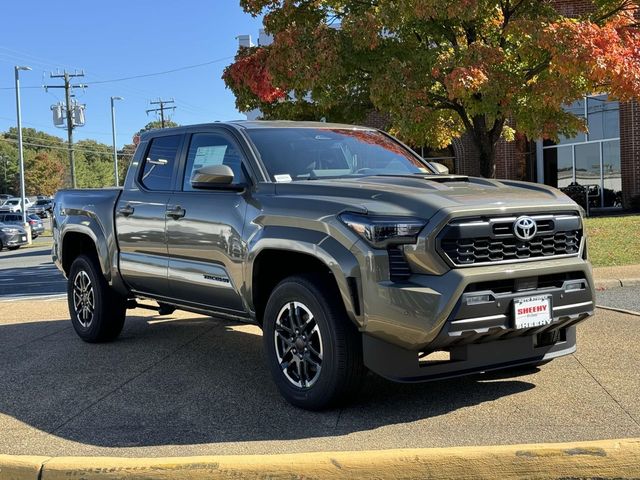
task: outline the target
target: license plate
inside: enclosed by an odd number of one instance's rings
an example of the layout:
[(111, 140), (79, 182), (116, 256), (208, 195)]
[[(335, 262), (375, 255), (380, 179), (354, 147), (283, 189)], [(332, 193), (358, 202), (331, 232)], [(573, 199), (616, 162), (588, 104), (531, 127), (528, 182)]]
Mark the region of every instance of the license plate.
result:
[(22, 236), (21, 239), (22, 241), (26, 241), (26, 236)]
[(514, 320), (516, 329), (523, 329), (547, 325), (552, 322), (551, 309), (551, 295), (534, 296), (518, 298), (514, 299)]

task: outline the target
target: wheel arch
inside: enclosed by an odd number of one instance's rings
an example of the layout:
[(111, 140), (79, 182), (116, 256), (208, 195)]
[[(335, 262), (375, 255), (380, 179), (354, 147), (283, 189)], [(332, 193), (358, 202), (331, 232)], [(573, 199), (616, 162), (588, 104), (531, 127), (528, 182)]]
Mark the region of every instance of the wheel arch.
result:
[(79, 255), (85, 254), (95, 257), (100, 265), (102, 273), (108, 280), (108, 275), (109, 271), (102, 259), (104, 252), (100, 252), (98, 248), (95, 235), (91, 230), (76, 229), (66, 231), (61, 241), (61, 265), (66, 277), (68, 276), (73, 262)]
[(336, 240), (322, 232), (317, 232), (309, 238), (309, 232), (304, 232), (305, 239), (295, 238), (295, 231), (287, 238), (282, 236), (280, 231), (276, 237), (262, 237), (254, 246), (249, 255), (249, 260), (245, 274), (247, 295), (251, 310), (255, 312), (257, 322), (261, 324), (266, 304), (270, 294), (278, 283), (289, 276), (304, 273), (326, 273), (339, 291), (348, 316), (358, 326), (362, 325), (361, 291), (359, 266), (354, 255)]

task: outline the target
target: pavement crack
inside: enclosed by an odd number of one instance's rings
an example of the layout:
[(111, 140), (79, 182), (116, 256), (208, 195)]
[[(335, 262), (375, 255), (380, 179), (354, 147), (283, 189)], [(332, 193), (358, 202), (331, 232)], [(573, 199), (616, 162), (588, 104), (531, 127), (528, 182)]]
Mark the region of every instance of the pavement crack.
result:
[(344, 410), (344, 408), (340, 408), (337, 415), (336, 420), (334, 427), (334, 432), (336, 432), (338, 428), (339, 422), (342, 414)]
[(55, 331), (45, 335), (34, 338), (24, 343), (18, 345), (11, 348), (6, 349), (9, 350), (16, 350), (35, 342), (57, 334), (66, 330), (71, 327), (67, 326), (62, 327)]
[(625, 413), (631, 420), (635, 424), (640, 428), (640, 422), (634, 418), (634, 417), (609, 391), (590, 371), (580, 360), (577, 355), (574, 354), (573, 356), (578, 363), (605, 392)]
[(86, 412), (105, 399), (132, 382), (155, 367), (160, 364), (183, 348), (191, 344), (208, 333), (217, 326), (213, 324), (210, 328), (188, 340), (166, 354), (133, 376), (123, 383), (118, 385), (84, 408), (58, 425), (50, 431), (50, 434), (55, 434), (71, 422)]

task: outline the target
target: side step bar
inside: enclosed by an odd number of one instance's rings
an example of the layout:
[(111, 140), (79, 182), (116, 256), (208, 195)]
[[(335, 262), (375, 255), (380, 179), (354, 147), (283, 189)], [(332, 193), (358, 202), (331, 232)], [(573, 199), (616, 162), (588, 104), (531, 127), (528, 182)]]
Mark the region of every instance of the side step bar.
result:
[(135, 299), (128, 299), (126, 307), (128, 309), (133, 309), (138, 308), (150, 310), (158, 312), (159, 315), (169, 315), (175, 311), (176, 307), (172, 305), (161, 302), (158, 302), (158, 307), (151, 305), (138, 303)]

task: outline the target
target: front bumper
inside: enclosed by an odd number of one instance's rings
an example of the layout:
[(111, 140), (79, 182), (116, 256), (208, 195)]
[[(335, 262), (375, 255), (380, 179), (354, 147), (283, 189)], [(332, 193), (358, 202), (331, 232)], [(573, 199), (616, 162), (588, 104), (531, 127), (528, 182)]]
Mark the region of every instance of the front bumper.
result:
[[(365, 303), (365, 323), (362, 329), (364, 361), (368, 368), (382, 376), (398, 381), (410, 382), (431, 380), (531, 363), (539, 363), (575, 351), (575, 325), (592, 315), (595, 305), (591, 265), (579, 256), (509, 266), (497, 265), (465, 269), (453, 269), (442, 275), (413, 275), (405, 282), (378, 282), (363, 286)], [(514, 328), (513, 299), (543, 294), (551, 297), (552, 324), (526, 329)], [(428, 361), (432, 352), (445, 352), (447, 360)]]
[(8, 234), (2, 237), (2, 241), (5, 247), (10, 247), (26, 245), (28, 241), (26, 233), (19, 233), (17, 234)]
[(379, 375), (397, 382), (417, 382), (430, 381), (507, 368), (530, 364), (540, 364), (555, 358), (573, 353), (576, 349), (576, 323), (588, 317), (592, 313), (586, 312), (575, 317), (572, 325), (547, 333), (509, 338), (485, 343), (472, 343), (458, 346), (448, 349), (449, 359), (442, 360), (421, 360), (416, 353), (402, 348), (367, 335), (363, 335), (363, 353), (366, 366)]

